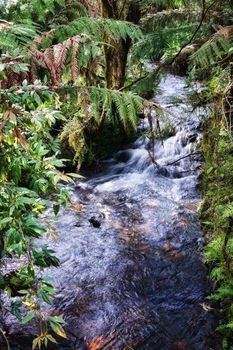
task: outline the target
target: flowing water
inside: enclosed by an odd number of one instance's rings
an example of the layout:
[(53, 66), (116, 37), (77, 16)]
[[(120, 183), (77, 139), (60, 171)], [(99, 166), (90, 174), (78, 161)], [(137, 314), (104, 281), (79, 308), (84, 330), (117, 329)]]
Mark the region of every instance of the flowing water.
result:
[[(197, 179), (200, 172), (200, 157), (197, 153), (197, 145), (201, 138), (200, 125), (203, 118), (203, 110), (192, 112), (184, 94), (188, 91), (183, 78), (170, 75), (160, 84), (155, 100), (173, 113), (169, 117), (175, 130), (174, 134), (163, 141), (156, 141), (154, 148), (157, 165), (150, 160), (147, 152), (152, 146), (148, 139), (141, 136), (143, 125), (139, 126), (139, 135), (135, 141), (103, 163), (103, 173), (79, 182), (72, 190), (72, 205), (61, 213), (56, 223), (56, 229), (59, 234), (59, 241), (50, 244), (62, 262), (58, 269), (52, 269), (48, 272), (53, 275), (58, 291), (54, 307), (57, 313), (63, 313), (67, 323), (66, 330), (69, 336), (69, 341), (55, 347), (56, 349), (123, 350), (212, 350), (221, 349), (219, 340), (215, 333), (216, 316), (206, 298), (212, 290), (208, 278), (208, 272), (203, 262), (202, 250), (204, 243), (197, 212), (200, 198), (197, 188)], [(6, 322), (9, 333), (14, 334), (16, 327), (14, 319), (8, 316)], [(25, 345), (20, 345), (20, 337), (14, 349), (30, 349)]]

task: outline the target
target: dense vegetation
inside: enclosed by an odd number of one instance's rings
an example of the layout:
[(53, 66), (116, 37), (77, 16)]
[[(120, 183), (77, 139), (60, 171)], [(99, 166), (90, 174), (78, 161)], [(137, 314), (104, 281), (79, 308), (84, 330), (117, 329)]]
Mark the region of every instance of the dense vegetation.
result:
[[(42, 302), (51, 303), (56, 290), (41, 271), (48, 266), (58, 266), (59, 262), (49, 248), (34, 246), (34, 240), (46, 232), (53, 238), (53, 229), (40, 222), (39, 217), (48, 203), (48, 198), (52, 199), (55, 216), (69, 198), (65, 183), (71, 182), (75, 172), (85, 165), (97, 165), (99, 160), (107, 155), (106, 149), (111, 151), (118, 141), (123, 142), (135, 132), (138, 120), (142, 115), (150, 118), (152, 109), (158, 119), (161, 113), (161, 107), (147, 100), (156, 83), (169, 67), (182, 74), (189, 73), (191, 83), (200, 78), (206, 88), (191, 97), (194, 105), (208, 105), (211, 115), (206, 127), (206, 136), (204, 140), (204, 153), (206, 160), (202, 183), (205, 196), (202, 211), (205, 228), (212, 238), (206, 252), (207, 260), (213, 267), (212, 276), (216, 283), (216, 292), (213, 298), (219, 300), (223, 315), (219, 329), (224, 335), (224, 347), (229, 350), (233, 345), (233, 311), (232, 306), (233, 296), (232, 273), (233, 238), (232, 233), (233, 211), (232, 182), (232, 133), (233, 69), (232, 65), (233, 5), (232, 0), (197, 0), (190, 3), (183, 0), (101, 0), (97, 1), (87, 0), (80, 1), (68, 0), (3, 1), (0, 7), (1, 18), (0, 23), (0, 155), (0, 200), (1, 258), (19, 258), (17, 270), (7, 275), (0, 276), (0, 288), (7, 292), (9, 296), (22, 295), (21, 302), (12, 302), (12, 312), (23, 324), (37, 318), (41, 329), (33, 342), (33, 348), (56, 341), (50, 330), (65, 338), (62, 318), (43, 314)], [(158, 68), (151, 73), (146, 71), (144, 62), (149, 60), (158, 62)]]

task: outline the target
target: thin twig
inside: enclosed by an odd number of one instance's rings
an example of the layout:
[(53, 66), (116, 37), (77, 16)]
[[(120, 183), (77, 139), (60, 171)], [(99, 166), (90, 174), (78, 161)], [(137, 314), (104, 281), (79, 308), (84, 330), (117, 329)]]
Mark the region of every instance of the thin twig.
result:
[(131, 87), (140, 81), (146, 78), (148, 78), (146, 77), (150, 74), (146, 74), (148, 75), (145, 75), (136, 79), (136, 80), (129, 84), (129, 85), (121, 87), (118, 91), (122, 91)]
[(218, 0), (213, 1), (213, 3), (209, 6), (206, 8), (205, 0), (202, 0), (203, 6), (202, 13), (199, 25), (198, 26), (194, 32), (192, 36), (189, 40), (189, 41), (184, 44), (180, 49), (178, 53), (174, 56), (170, 63), (171, 64), (173, 64), (178, 57), (181, 53), (185, 47), (192, 43), (192, 42), (196, 36), (200, 29), (202, 25), (207, 14), (211, 8), (211, 6), (212, 8), (217, 1), (218, 3)]
[(194, 155), (201, 154), (201, 151), (196, 151), (198, 152), (191, 153), (176, 160), (176, 161), (169, 163), (166, 164), (166, 166), (172, 165), (178, 162), (183, 159), (187, 158)]
[[(141, 77), (140, 77), (128, 85), (126, 86), (121, 87), (119, 90), (119, 91), (123, 91), (129, 88), (130, 88), (137, 83), (142, 80), (147, 78), (151, 73), (149, 72), (148, 74)], [(160, 63), (156, 68), (155, 72), (153, 73), (155, 76), (158, 75), (158, 74), (162, 68), (166, 66), (166, 64), (162, 63)]]
[(10, 350), (10, 346), (7, 338), (5, 334), (5, 333), (2, 328), (0, 328), (0, 332), (1, 332), (5, 340), (7, 345), (7, 349)]

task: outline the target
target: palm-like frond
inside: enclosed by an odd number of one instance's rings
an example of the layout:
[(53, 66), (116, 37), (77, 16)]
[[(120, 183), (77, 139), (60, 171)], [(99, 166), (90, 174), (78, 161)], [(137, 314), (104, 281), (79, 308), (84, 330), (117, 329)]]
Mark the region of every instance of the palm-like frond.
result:
[(164, 9), (169, 8), (177, 8), (185, 6), (185, 0), (144, 0), (141, 2), (141, 6), (144, 7), (152, 5), (159, 6), (163, 7)]
[(114, 115), (114, 111), (119, 117), (120, 122), (124, 125), (124, 127), (130, 126), (135, 129), (138, 121), (138, 117), (140, 112), (142, 112), (143, 108), (145, 102), (143, 98), (139, 97), (139, 96), (129, 92), (121, 92), (116, 90), (112, 90), (104, 88), (94, 87), (89, 87), (91, 110), (91, 116), (94, 117), (97, 123), (101, 123), (104, 117), (108, 122), (112, 122)]
[(135, 63), (140, 60), (147, 59), (159, 59), (164, 53), (169, 44), (172, 40), (176, 39), (180, 42), (180, 46), (182, 46), (182, 43), (187, 42), (188, 39), (197, 25), (197, 23), (191, 23), (189, 24), (180, 26), (172, 27), (166, 27), (165, 29), (161, 29), (154, 32), (151, 32), (145, 35), (144, 38), (136, 43), (135, 44), (132, 49), (131, 59), (131, 63)]
[(77, 56), (79, 48), (82, 42), (83, 35), (77, 35), (68, 39), (61, 43), (48, 47), (45, 51), (41, 51), (35, 48), (33, 48), (30, 50), (34, 63), (42, 67), (47, 69), (50, 73), (52, 81), (52, 86), (58, 86), (61, 81), (61, 74), (66, 62), (69, 49), (71, 52), (71, 62), (70, 67), (73, 80), (76, 80), (78, 73)]
[(74, 21), (68, 25), (64, 25), (60, 26), (55, 30), (53, 31), (51, 36), (47, 40), (47, 42), (44, 42), (44, 46), (49, 44), (48, 40), (50, 40), (50, 44), (54, 38), (59, 41), (63, 41), (75, 35), (82, 34), (86, 34), (90, 36), (95, 40), (100, 41), (104, 41), (105, 34), (112, 36), (115, 40), (130, 38), (134, 41), (142, 39), (143, 35), (141, 29), (136, 25), (130, 22), (123, 21), (111, 19), (99, 18), (81, 17)]
[(44, 22), (48, 13), (50, 13), (54, 14), (56, 9), (56, 6), (65, 7), (65, 0), (29, 0), (31, 1), (23, 0), (19, 0), (16, 2), (11, 1), (8, 5), (8, 10), (5, 14), (4, 12), (3, 15), (7, 16), (8, 13), (13, 12), (17, 16), (20, 18), (25, 18), (30, 19), (35, 18), (36, 15), (40, 21)]
[(35, 38), (37, 34), (37, 30), (36, 26), (26, 23), (15, 24), (10, 22), (0, 20), (0, 35), (1, 49), (5, 52), (9, 50), (19, 49), (21, 46), (21, 49), (32, 44), (33, 39)]
[(198, 17), (201, 13), (201, 9), (195, 9), (195, 10), (184, 8), (180, 8), (182, 9), (171, 9), (158, 12), (145, 17), (141, 22), (143, 29), (147, 32), (153, 32), (159, 30), (166, 27), (167, 26), (171, 28), (181, 24), (182, 22), (182, 26), (186, 24), (195, 23), (196, 23)]
[[(86, 135), (94, 134), (105, 125), (109, 125), (113, 127), (119, 126), (119, 124), (123, 125), (127, 133), (136, 129), (136, 126), (139, 119), (139, 115), (147, 105), (144, 99), (132, 93), (121, 92), (116, 90), (110, 90), (108, 89), (91, 86), (86, 88), (62, 87), (61, 90), (63, 96), (69, 96), (73, 95), (76, 102), (76, 106), (77, 110), (73, 113), (75, 114), (69, 118), (60, 135), (60, 139), (71, 148), (74, 154), (74, 163), (80, 168), (88, 150)], [(82, 103), (77, 104), (77, 101), (81, 101)]]
[(222, 28), (211, 37), (205, 44), (201, 46), (201, 48), (191, 56), (190, 61), (191, 63), (203, 68), (204, 68), (216, 63), (220, 59), (227, 55), (231, 46), (233, 42), (233, 26), (228, 26)]

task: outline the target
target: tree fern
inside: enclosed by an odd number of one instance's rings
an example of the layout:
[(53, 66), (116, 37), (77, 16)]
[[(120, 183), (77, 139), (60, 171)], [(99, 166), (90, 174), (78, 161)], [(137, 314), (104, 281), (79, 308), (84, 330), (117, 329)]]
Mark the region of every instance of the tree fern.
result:
[(178, 8), (186, 5), (185, 0), (142, 0), (141, 6), (146, 7), (144, 6), (152, 5), (161, 6), (166, 9), (167, 8)]
[(149, 59), (156, 59), (161, 58), (166, 49), (173, 38), (178, 38), (181, 46), (184, 41), (185, 43), (192, 33), (194, 28), (196, 27), (196, 23), (189, 24), (180, 26), (162, 29), (146, 34), (143, 39), (139, 41), (133, 46), (132, 51), (131, 62), (135, 64), (138, 60)]
[(190, 22), (195, 23), (196, 23), (197, 19), (197, 16), (201, 13), (200, 9), (195, 10), (184, 8), (180, 9), (172, 9), (155, 13), (145, 17), (141, 22), (143, 29), (147, 32), (152, 32), (167, 27), (167, 26), (171, 28), (172, 27), (179, 26), (182, 22), (182, 26), (186, 24), (190, 24)]
[(96, 87), (89, 87), (88, 89), (90, 93), (91, 113), (92, 117), (94, 117), (97, 122), (100, 123), (106, 112), (106, 117), (110, 123), (115, 111), (119, 115), (119, 119), (126, 129), (128, 125), (136, 129), (139, 113), (142, 112), (145, 103), (144, 99), (132, 93), (128, 93)]
[(54, 15), (55, 11), (56, 5), (63, 7), (65, 7), (65, 0), (32, 0), (28, 1), (24, 0), (19, 0), (16, 2), (11, 1), (8, 5), (7, 10), (2, 14), (6, 16), (7, 16), (9, 12), (13, 13), (20, 18), (29, 19), (35, 18), (35, 14), (37, 16), (40, 21), (45, 22), (47, 14), (49, 13), (53, 13)]
[(32, 45), (33, 38), (34, 39), (37, 35), (37, 29), (35, 25), (30, 25), (27, 23), (13, 24), (13, 23), (1, 20), (0, 23), (0, 34), (1, 50), (3, 50), (3, 53), (8, 51), (10, 50), (11, 51), (16, 49), (19, 51), (20, 49), (22, 54), (26, 52), (26, 46), (28, 46)]
[(98, 132), (98, 129), (103, 127), (103, 125), (111, 125), (116, 128), (120, 122), (128, 133), (133, 129), (135, 130), (139, 119), (139, 115), (148, 104), (144, 99), (132, 93), (128, 93), (91, 86), (86, 88), (62, 87), (60, 90), (64, 100), (73, 95), (72, 100), (76, 101), (73, 106), (73, 115), (69, 118), (62, 131), (60, 137), (63, 143), (68, 145), (73, 151), (74, 155), (74, 162), (80, 167), (85, 158), (85, 155), (88, 151), (86, 136)]
[(191, 63), (201, 67), (206, 67), (217, 62), (217, 60), (218, 60), (227, 55), (232, 44), (233, 40), (233, 26), (228, 26), (230, 27), (224, 27), (221, 29), (210, 38), (197, 52), (192, 55), (190, 61)]
[(75, 35), (82, 34), (86, 34), (90, 36), (95, 40), (99, 41), (103, 41), (106, 33), (107, 34), (118, 40), (121, 39), (131, 38), (131, 40), (135, 41), (143, 38), (142, 32), (138, 26), (133, 24), (129, 22), (110, 19), (100, 18), (81, 17), (74, 21), (68, 25), (64, 25), (60, 26), (55, 30), (53, 31), (52, 36), (49, 38), (50, 44), (54, 37), (57, 41), (62, 41)]

